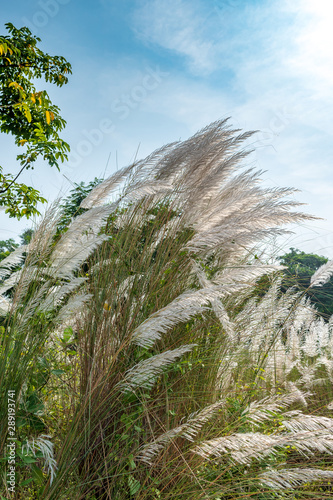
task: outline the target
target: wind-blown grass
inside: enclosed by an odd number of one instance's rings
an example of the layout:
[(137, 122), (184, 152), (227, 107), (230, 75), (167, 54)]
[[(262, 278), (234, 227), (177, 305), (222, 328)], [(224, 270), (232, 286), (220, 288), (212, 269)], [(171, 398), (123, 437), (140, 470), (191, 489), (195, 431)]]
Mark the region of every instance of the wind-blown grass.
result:
[[(253, 257), (252, 247), (264, 239), (280, 233), (284, 224), (310, 218), (292, 209), (298, 204), (285, 198), (294, 190), (264, 188), (258, 185), (258, 172), (241, 169), (248, 153), (238, 148), (251, 134), (238, 134), (223, 121), (212, 124), (188, 140), (163, 147), (147, 158), (121, 170), (97, 186), (81, 204), (87, 211), (75, 219), (60, 239), (57, 234), (57, 210), (52, 208), (29, 245), (1, 262), (4, 319), (1, 341), (0, 382), (4, 402), (10, 389), (15, 391), (17, 401), (18, 473), (17, 498), (140, 500), (176, 499), (297, 498), (289, 492), (305, 482), (306, 469), (310, 480), (329, 480), (333, 472), (320, 464), (333, 450), (331, 418), (327, 415), (307, 415), (305, 406), (313, 397), (310, 392), (318, 379), (316, 368), (326, 366), (320, 378), (331, 380), (331, 322), (324, 325), (309, 302), (291, 290), (282, 295), (279, 286), (280, 265), (268, 265)], [(7, 441), (7, 407), (0, 407), (0, 446), (5, 453)], [(259, 278), (267, 275), (273, 284), (261, 299), (255, 293)], [(3, 461), (1, 490), (8, 495)], [(36, 447), (48, 435), (48, 445)], [(314, 459), (310, 468), (304, 456)], [(23, 269), (16, 271), (25, 254)], [(289, 459), (291, 448), (296, 468)], [(277, 491), (286, 489), (282, 498)]]

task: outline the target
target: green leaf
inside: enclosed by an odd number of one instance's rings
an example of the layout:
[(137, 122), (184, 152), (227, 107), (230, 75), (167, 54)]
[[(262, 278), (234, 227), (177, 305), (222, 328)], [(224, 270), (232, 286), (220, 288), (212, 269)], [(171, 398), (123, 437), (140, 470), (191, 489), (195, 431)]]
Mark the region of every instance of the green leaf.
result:
[(71, 327), (67, 327), (64, 331), (63, 336), (63, 341), (67, 344), (72, 337), (73, 335), (73, 329)]
[(134, 496), (139, 490), (141, 486), (140, 482), (132, 476), (129, 476), (128, 479), (128, 484), (130, 492), (130, 495)]
[(24, 463), (29, 464), (35, 463), (38, 460), (34, 457), (28, 456), (23, 456), (25, 455), (21, 456), (22, 459)]
[(136, 465), (133, 459), (133, 455), (131, 455), (133, 454), (129, 455), (128, 460), (129, 466), (131, 470), (134, 470), (136, 467)]
[(55, 369), (51, 370), (51, 373), (57, 376), (59, 376), (65, 373), (65, 371), (61, 369)]
[(33, 480), (38, 484), (42, 484), (44, 481), (44, 476), (42, 470), (35, 465), (32, 466), (32, 470)]
[(33, 480), (34, 479), (30, 478), (21, 482), (20, 483), (21, 486), (25, 486), (31, 483)]

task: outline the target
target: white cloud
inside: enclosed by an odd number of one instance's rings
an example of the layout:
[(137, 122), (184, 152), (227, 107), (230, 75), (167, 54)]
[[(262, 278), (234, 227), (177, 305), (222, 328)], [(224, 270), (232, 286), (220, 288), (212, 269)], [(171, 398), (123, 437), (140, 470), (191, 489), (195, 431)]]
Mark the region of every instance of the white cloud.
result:
[[(333, 54), (332, 50), (333, 42), (332, 17), (333, 11), (333, 5), (331, 0), (299, 0), (295, 3), (298, 9), (298, 17), (299, 31), (296, 40), (298, 50), (294, 57), (291, 57), (289, 63), (293, 70), (301, 75), (306, 75), (311, 77), (306, 83), (312, 85), (319, 92), (324, 90), (329, 91), (333, 83)], [(327, 92), (331, 95), (331, 91)]]
[[(135, 12), (133, 16), (133, 27), (138, 36), (146, 42), (152, 43), (186, 57), (193, 72), (198, 73), (203, 72), (208, 73), (214, 70), (216, 66), (216, 53), (215, 44), (211, 37), (207, 37), (205, 31), (207, 13), (200, 8), (200, 4), (196, 1), (182, 0), (148, 0), (141, 5)], [(209, 10), (208, 16), (209, 18), (211, 13)]]

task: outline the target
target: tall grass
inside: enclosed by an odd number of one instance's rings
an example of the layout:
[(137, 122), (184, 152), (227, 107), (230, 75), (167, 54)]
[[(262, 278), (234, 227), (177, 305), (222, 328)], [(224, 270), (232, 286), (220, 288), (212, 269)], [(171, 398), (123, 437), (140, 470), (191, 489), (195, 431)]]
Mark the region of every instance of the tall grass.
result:
[[(0, 370), (2, 398), (6, 403), (8, 390), (15, 390), (17, 402), (17, 487), (13, 498), (146, 500), (173, 499), (303, 498), (300, 494), (325, 497), (333, 472), (327, 459), (333, 450), (333, 420), (328, 409), (318, 415), (318, 400), (312, 390), (318, 383), (330, 385), (332, 323), (324, 324), (308, 301), (291, 290), (283, 295), (278, 288), (281, 266), (262, 263), (253, 248), (265, 239), (283, 231), (283, 225), (310, 217), (292, 210), (297, 203), (286, 198), (292, 189), (265, 189), (258, 184), (259, 174), (243, 167), (248, 153), (239, 147), (252, 134), (239, 134), (224, 121), (214, 123), (186, 141), (165, 146), (144, 160), (124, 168), (95, 188), (81, 204), (87, 211), (75, 219), (59, 239), (57, 208), (50, 211), (28, 247), (13, 254), (1, 262), (3, 323)], [(7, 408), (5, 403), (0, 409), (0, 445), (5, 455), (8, 442)], [(266, 275), (272, 284), (263, 298), (256, 294), (258, 280)], [(2, 460), (1, 491), (10, 498)], [(326, 406), (333, 397), (328, 391)], [(23, 268), (17, 269), (26, 254)], [(327, 265), (322, 274), (331, 273)]]

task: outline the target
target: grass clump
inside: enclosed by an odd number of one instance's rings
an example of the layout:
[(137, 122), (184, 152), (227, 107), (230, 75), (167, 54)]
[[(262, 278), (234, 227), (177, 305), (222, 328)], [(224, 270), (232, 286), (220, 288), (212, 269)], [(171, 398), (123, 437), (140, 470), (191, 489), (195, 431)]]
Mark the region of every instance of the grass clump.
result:
[[(252, 134), (239, 134), (223, 121), (212, 124), (185, 142), (167, 145), (141, 161), (123, 169), (96, 186), (80, 205), (83, 210), (60, 236), (58, 209), (51, 209), (27, 248), (18, 249), (1, 262), (2, 321), (0, 375), (3, 402), (11, 390), (16, 396), (16, 486), (13, 498), (112, 500), (222, 499), (255, 498), (266, 500), (281, 498), (301, 498), (301, 491), (330, 492), (333, 420), (328, 409), (320, 414), (317, 386), (329, 385), (331, 378), (331, 323), (323, 323), (313, 306), (295, 290), (281, 291), (280, 265), (264, 263), (254, 248), (266, 238), (282, 232), (281, 225), (310, 218), (292, 209), (298, 204), (286, 198), (293, 189), (264, 189), (258, 185), (259, 174), (241, 166), (248, 153), (239, 147)], [(0, 408), (1, 484), (3, 495), (10, 496), (7, 479), (8, 412), (5, 405)], [(253, 293), (263, 276), (270, 283), (265, 294)]]

